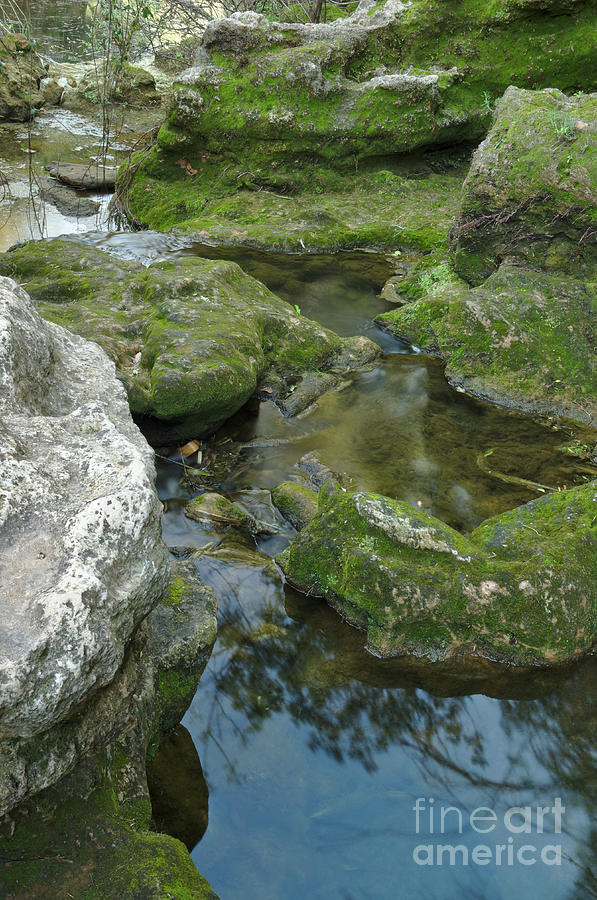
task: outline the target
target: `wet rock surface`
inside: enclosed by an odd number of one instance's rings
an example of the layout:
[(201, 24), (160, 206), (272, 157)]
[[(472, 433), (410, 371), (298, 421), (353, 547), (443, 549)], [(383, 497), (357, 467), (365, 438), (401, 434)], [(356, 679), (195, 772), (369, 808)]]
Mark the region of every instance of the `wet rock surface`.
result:
[[(0, 271), (27, 281), (29, 291), (42, 314), (98, 342), (116, 362), (120, 376), (127, 389), (131, 410), (144, 418), (147, 428), (159, 439), (160, 435), (187, 437), (208, 434), (245, 404), (260, 384), (276, 376), (276, 399), (282, 401), (304, 374), (323, 370), (338, 374), (367, 364), (381, 354), (379, 348), (366, 338), (342, 338), (305, 317), (242, 271), (235, 263), (189, 258), (170, 263), (156, 263), (145, 269), (138, 264), (115, 260), (105, 253), (74, 242), (54, 241), (28, 245), (0, 258)], [(319, 393), (331, 385), (330, 379), (319, 379)]]
[(93, 162), (83, 164), (56, 162), (47, 167), (49, 174), (59, 182), (73, 188), (81, 190), (113, 191), (115, 185), (117, 169), (111, 166), (106, 166)]
[(52, 178), (39, 178), (38, 183), (38, 192), (41, 199), (52, 204), (65, 216), (82, 218), (95, 215), (100, 210), (100, 204), (95, 200), (89, 197), (79, 195), (72, 189), (65, 184), (56, 183)]
[(376, 494), (348, 493), (329, 481), (320, 490), (318, 513), (278, 559), (289, 581), (303, 591), (324, 597), (350, 623), (366, 631), (368, 649), (382, 656), (412, 655), (436, 661), (481, 657), (518, 664), (547, 665), (568, 661), (589, 650), (596, 638), (594, 576), (597, 559), (597, 483), (555, 493), (483, 522), (468, 536), (461, 535), (437, 519), (411, 506)]

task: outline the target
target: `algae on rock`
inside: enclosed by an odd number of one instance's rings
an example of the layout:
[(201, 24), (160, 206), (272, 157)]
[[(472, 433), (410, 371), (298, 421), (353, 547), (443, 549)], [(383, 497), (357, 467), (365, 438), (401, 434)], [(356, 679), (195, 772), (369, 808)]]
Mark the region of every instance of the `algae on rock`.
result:
[(593, 578), (597, 563), (597, 482), (549, 495), (487, 520), (466, 537), (434, 517), (403, 503), (376, 494), (348, 493), (329, 482), (320, 489), (318, 513), (277, 559), (290, 583), (306, 593), (322, 596), (350, 623), (366, 631), (368, 649), (383, 656), (413, 655), (436, 661), (462, 657), (484, 657), (516, 664), (547, 665), (568, 661), (589, 650), (597, 636), (597, 603)]
[(115, 362), (126, 388), (132, 413), (149, 418), (147, 426), (162, 437), (182, 437), (207, 435), (245, 404), (261, 382), (274, 375), (280, 400), (291, 390), (284, 376), (299, 378), (306, 372), (354, 369), (375, 359), (381, 353), (376, 345), (364, 338), (342, 338), (303, 316), (247, 274), (236, 263), (190, 258), (148, 266), (115, 260), (106, 253), (72, 241), (49, 241), (30, 244), (0, 257), (0, 271), (27, 282), (28, 289), (40, 312), (47, 318), (99, 343)]

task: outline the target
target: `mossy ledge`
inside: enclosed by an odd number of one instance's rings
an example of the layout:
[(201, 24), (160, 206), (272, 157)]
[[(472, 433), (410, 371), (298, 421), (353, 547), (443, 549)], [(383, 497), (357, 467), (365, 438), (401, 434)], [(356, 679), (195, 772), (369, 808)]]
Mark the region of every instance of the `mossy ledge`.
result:
[(483, 658), (516, 665), (548, 666), (567, 662), (590, 650), (597, 636), (597, 600), (594, 588), (594, 574), (597, 563), (597, 482), (546, 496), (486, 521), (465, 537), (439, 520), (406, 504), (373, 494), (347, 493), (329, 481), (320, 489), (318, 513), (277, 559), (290, 583), (306, 593), (322, 596), (350, 623), (366, 631), (368, 649), (382, 656), (414, 656), (437, 662)]
[[(159, 262), (148, 267), (115, 258), (80, 242), (57, 240), (32, 243), (0, 256), (0, 274), (9, 275), (25, 285), (39, 312), (48, 319), (100, 344), (117, 366), (118, 375), (126, 387), (131, 411), (143, 422), (145, 432), (159, 440), (208, 435), (245, 404), (268, 377), (276, 387), (269, 392), (274, 400), (283, 400), (290, 390), (289, 376), (296, 383), (305, 373), (322, 371), (337, 374), (365, 365), (381, 355), (378, 346), (364, 337), (342, 338), (307, 318), (242, 271), (236, 263), (190, 257), (171, 262)], [(335, 380), (319, 379), (323, 390), (335, 384)]]
[(180, 76), (155, 146), (148, 153), (135, 156), (120, 174), (119, 189), (125, 210), (137, 221), (161, 231), (175, 226), (219, 241), (244, 242), (277, 249), (337, 249), (363, 246), (420, 248), (434, 230), (425, 224), (426, 210), (416, 203), (427, 187), (437, 206), (439, 185), (405, 185), (396, 166), (397, 154), (480, 141), (490, 126), (495, 103), (510, 83), (523, 88), (555, 87), (567, 91), (590, 90), (596, 60), (597, 32), (594, 1), (569, 3), (546, 0), (538, 11), (536, 3), (469, 0), (442, 2), (389, 0), (381, 4), (365, 0), (351, 16), (326, 25), (300, 25), (271, 22), (256, 13), (243, 13), (208, 25), (193, 66)]

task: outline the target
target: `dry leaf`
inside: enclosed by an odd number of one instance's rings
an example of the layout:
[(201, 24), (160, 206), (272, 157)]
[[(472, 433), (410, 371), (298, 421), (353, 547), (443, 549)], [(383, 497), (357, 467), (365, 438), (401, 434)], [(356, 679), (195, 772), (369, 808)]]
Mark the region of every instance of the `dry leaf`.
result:
[(192, 440), (180, 448), (180, 455), (186, 458), (190, 456), (194, 453), (200, 450), (200, 443), (194, 440)]

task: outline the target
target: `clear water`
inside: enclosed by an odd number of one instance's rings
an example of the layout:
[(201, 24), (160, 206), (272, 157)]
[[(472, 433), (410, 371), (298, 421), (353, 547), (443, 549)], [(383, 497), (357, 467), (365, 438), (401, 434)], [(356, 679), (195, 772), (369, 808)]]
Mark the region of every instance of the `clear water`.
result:
[(0, 22), (17, 32), (25, 33), (33, 38), (38, 52), (61, 62), (74, 62), (90, 58), (92, 53), (89, 41), (89, 27), (92, 23), (96, 3), (83, 0), (29, 0), (0, 0)]
[[(194, 701), (183, 722), (196, 744), (209, 788), (209, 825), (192, 858), (222, 898), (253, 897), (263, 900), (393, 900), (397, 898), (580, 898), (595, 896), (594, 864), (597, 761), (595, 746), (597, 660), (552, 673), (519, 673), (482, 664), (469, 674), (376, 659), (363, 649), (363, 635), (343, 623), (323, 601), (302, 596), (285, 586), (270, 558), (287, 543), (288, 532), (257, 541), (234, 530), (200, 525), (184, 517), (184, 501), (200, 488), (216, 487), (235, 499), (241, 491), (271, 488), (284, 477), (298, 477), (295, 465), (302, 453), (316, 448), (325, 463), (350, 475), (358, 486), (416, 502), (466, 531), (484, 517), (539, 495), (504, 475), (553, 485), (577, 483), (588, 476), (564, 448), (574, 439), (591, 440), (591, 434), (562, 430), (467, 399), (447, 387), (440, 364), (389, 342), (383, 362), (322, 399), (306, 416), (286, 421), (269, 402), (237, 415), (203, 451), (202, 474), (186, 480), (175, 455), (160, 462), (158, 488), (165, 505), (164, 534), (169, 545), (191, 547), (202, 578), (214, 588), (219, 602), (219, 638)], [(307, 313), (344, 333), (372, 333), (369, 316), (381, 311), (377, 293), (387, 262), (363, 255), (313, 259), (267, 257), (242, 250), (242, 264)], [(412, 856), (420, 844), (419, 859), (438, 853), (437, 845), (459, 846), (452, 866), (446, 849), (443, 864), (419, 865)], [(537, 833), (536, 806), (553, 808), (557, 797), (563, 806), (561, 833), (554, 833), (557, 817), (545, 810), (543, 833)], [(508, 830), (504, 818), (510, 808), (532, 806), (530, 834), (514, 832), (525, 820), (513, 813)], [(150, 258), (216, 250), (154, 245)], [(472, 852), (479, 844), (490, 848), (491, 858), (486, 866), (473, 862)], [(117, 239), (131, 250), (130, 235)], [(415, 804), (421, 809), (417, 835)]]

